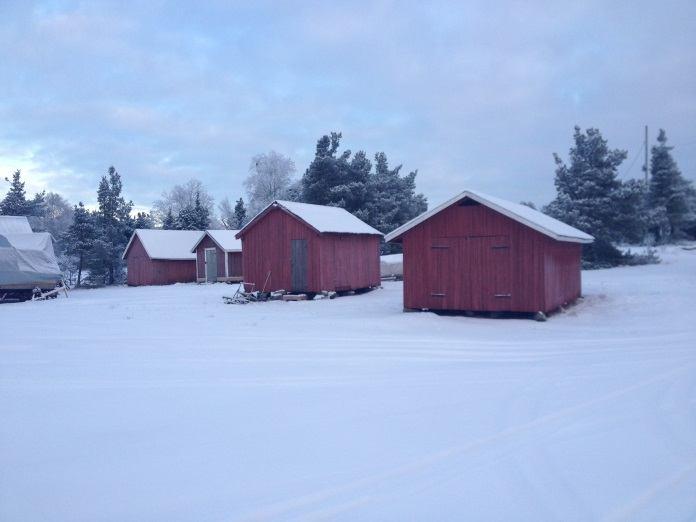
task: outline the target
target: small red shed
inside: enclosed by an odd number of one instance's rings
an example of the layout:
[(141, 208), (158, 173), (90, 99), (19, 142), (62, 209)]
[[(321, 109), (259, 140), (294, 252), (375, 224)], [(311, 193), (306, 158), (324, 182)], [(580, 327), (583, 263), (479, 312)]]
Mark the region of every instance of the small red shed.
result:
[(196, 254), (191, 252), (191, 248), (200, 238), (203, 232), (199, 231), (190, 231), (147, 229), (136, 229), (132, 235), (124, 251), (122, 258), (127, 261), (127, 283), (131, 286), (172, 284), (179, 282), (194, 282), (196, 278)]
[(282, 289), (294, 292), (317, 293), (323, 291), (346, 291), (374, 287), (380, 285), (380, 267), (379, 248), (382, 234), (342, 208), (285, 201), (273, 201), (236, 234), (242, 241), (243, 274), (245, 282), (254, 284), (257, 290), (273, 291)]
[(401, 242), (403, 249), (404, 309), (413, 309), (547, 313), (575, 300), (581, 295), (581, 244), (593, 242), (592, 236), (529, 207), (473, 191), (465, 191), (441, 205), (417, 217), (386, 236), (386, 241)]
[(242, 246), (241, 241), (235, 237), (239, 230), (207, 230), (190, 251), (196, 253), (196, 266), (197, 282), (215, 282), (242, 281)]

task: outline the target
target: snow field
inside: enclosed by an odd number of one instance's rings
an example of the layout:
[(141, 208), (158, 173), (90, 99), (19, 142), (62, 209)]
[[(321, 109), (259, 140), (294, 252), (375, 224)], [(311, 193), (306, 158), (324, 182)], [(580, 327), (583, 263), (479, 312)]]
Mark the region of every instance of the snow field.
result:
[(483, 520), (684, 520), (696, 515), (696, 251), (662, 249), (662, 265), (583, 272), (584, 301), (546, 323), (402, 313), (401, 283), (391, 282), (368, 294), (311, 302), (272, 302), (238, 306), (222, 304), (221, 296), (234, 293), (229, 284), (75, 290), (68, 299), (0, 306), (0, 520)]

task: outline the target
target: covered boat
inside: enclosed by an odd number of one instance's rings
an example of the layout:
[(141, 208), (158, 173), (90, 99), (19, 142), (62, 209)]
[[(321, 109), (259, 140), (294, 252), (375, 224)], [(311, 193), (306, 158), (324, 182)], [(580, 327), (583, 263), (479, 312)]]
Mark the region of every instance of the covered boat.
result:
[(54, 289), (62, 280), (62, 276), (53, 247), (53, 238), (49, 232), (33, 232), (26, 217), (22, 216), (0, 216), (0, 300), (19, 300), (31, 298), (35, 289), (44, 290)]

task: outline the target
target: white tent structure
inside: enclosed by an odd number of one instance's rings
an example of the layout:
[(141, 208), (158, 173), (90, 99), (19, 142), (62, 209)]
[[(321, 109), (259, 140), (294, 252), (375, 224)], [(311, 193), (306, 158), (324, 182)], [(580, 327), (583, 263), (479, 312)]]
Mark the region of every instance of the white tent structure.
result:
[(11, 296), (15, 298), (30, 298), (34, 289), (49, 290), (55, 288), (62, 278), (53, 247), (53, 238), (48, 232), (33, 232), (26, 217), (22, 216), (0, 216), (0, 300)]

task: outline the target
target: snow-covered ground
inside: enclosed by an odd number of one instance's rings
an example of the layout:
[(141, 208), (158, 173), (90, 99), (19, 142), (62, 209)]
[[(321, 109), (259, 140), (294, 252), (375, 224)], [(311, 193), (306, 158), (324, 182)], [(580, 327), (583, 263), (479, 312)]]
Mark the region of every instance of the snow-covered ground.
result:
[(401, 313), (401, 283), (386, 283), (384, 290), (330, 301), (224, 305), (220, 297), (232, 288), (223, 284), (74, 291), (68, 300), (0, 306), (0, 521), (158, 520), (167, 521), (296, 520), (690, 520), (696, 517), (696, 251), (662, 250), (663, 264), (583, 273), (585, 301), (545, 323), (514, 319), (502, 320)]

